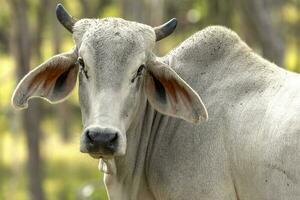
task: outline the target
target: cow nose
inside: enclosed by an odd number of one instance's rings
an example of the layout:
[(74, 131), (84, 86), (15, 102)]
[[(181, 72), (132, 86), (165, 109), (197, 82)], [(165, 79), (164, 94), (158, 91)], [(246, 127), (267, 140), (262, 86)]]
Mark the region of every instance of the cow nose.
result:
[[(114, 153), (116, 151), (119, 132), (118, 131), (111, 128), (92, 127), (85, 130), (83, 134), (83, 143), (82, 145), (86, 148), (82, 148), (81, 147), (82, 152), (89, 153), (106, 155), (110, 155)], [(87, 150), (86, 151), (82, 150), (83, 149)]]

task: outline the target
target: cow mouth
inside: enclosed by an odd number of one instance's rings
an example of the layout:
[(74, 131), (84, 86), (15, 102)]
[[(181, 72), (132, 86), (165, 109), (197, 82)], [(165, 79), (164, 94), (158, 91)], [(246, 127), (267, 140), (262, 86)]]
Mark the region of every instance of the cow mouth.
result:
[(91, 153), (88, 154), (93, 158), (98, 159), (102, 158), (103, 157), (99, 154)]
[(92, 158), (97, 159), (112, 159), (113, 157), (113, 155), (104, 155), (100, 153), (88, 153)]

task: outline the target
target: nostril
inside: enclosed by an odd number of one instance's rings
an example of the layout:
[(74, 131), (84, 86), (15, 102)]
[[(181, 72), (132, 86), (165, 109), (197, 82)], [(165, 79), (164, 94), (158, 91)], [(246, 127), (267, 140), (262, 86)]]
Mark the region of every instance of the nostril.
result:
[(86, 132), (87, 133), (85, 133), (87, 138), (89, 142), (93, 142), (94, 140), (91, 135), (91, 133), (88, 129)]
[(116, 142), (118, 138), (118, 133), (114, 133), (114, 134), (111, 140), (110, 141), (111, 144), (117, 143)]
[(81, 143), (83, 149), (85, 148), (87, 152), (92, 153), (110, 154), (114, 153), (117, 149), (119, 144), (119, 140), (121, 136), (119, 131), (111, 128), (107, 128), (89, 127), (90, 128), (86, 129), (83, 135), (83, 139)]
[(118, 138), (118, 134), (116, 133), (113, 134), (112, 133), (109, 142), (108, 140), (107, 146), (108, 148), (113, 149), (116, 147)]

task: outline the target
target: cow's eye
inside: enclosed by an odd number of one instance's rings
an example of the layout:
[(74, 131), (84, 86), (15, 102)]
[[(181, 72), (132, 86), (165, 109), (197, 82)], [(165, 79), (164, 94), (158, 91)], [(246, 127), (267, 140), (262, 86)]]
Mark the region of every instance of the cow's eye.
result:
[(138, 76), (142, 75), (143, 70), (145, 67), (143, 64), (138, 68), (136, 76), (137, 75)]
[(143, 64), (141, 65), (140, 66), (136, 72), (131, 80), (132, 84), (135, 80), (135, 79), (142, 75), (143, 70), (145, 67)]
[(77, 61), (77, 62), (80, 66), (80, 72), (84, 74), (87, 79), (89, 78), (87, 70), (85, 68), (85, 64), (83, 58), (79, 57)]
[(84, 69), (85, 68), (85, 64), (84, 63), (83, 58), (79, 57), (77, 61), (78, 63), (81, 67), (82, 68)]

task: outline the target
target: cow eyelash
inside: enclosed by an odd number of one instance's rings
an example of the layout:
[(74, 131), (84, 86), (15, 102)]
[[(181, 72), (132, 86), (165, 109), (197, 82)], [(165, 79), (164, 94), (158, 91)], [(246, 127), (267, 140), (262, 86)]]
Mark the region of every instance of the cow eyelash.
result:
[(80, 71), (84, 74), (87, 79), (89, 78), (87, 71), (85, 68), (85, 64), (83, 58), (79, 57), (77, 61), (77, 64), (81, 65), (80, 66)]
[(140, 66), (134, 75), (134, 76), (131, 80), (132, 84), (134, 82), (136, 78), (142, 75), (143, 70), (145, 67), (145, 65), (144, 64), (140, 65)]

